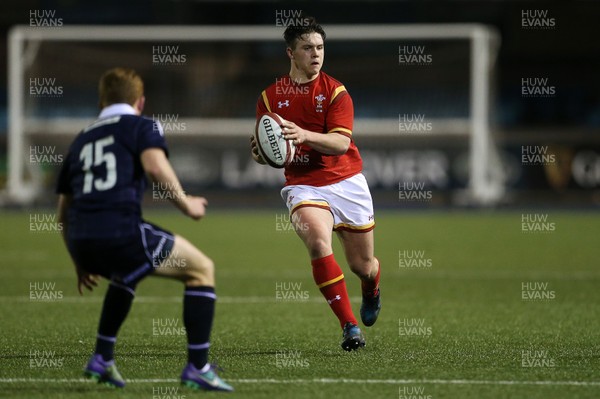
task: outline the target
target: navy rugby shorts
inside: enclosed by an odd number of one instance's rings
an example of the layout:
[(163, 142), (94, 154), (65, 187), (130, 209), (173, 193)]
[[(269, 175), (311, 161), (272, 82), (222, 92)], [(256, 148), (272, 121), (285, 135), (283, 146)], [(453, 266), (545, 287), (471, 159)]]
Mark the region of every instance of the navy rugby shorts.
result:
[(174, 234), (150, 223), (142, 221), (134, 235), (127, 237), (100, 239), (74, 239), (68, 241), (68, 248), (77, 265), (89, 273), (101, 275), (111, 280), (133, 287), (141, 280), (152, 272), (170, 255), (174, 245)]

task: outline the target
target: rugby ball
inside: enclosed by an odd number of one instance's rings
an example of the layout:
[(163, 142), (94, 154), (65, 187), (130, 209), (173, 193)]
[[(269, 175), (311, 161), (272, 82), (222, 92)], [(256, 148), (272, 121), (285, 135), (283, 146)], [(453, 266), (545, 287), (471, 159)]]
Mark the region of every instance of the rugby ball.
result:
[(293, 159), (295, 154), (295, 147), (293, 143), (285, 139), (282, 134), (282, 125), (285, 120), (275, 113), (267, 112), (262, 115), (257, 121), (255, 129), (255, 138), (259, 152), (263, 159), (271, 166), (277, 168), (282, 168), (289, 164)]

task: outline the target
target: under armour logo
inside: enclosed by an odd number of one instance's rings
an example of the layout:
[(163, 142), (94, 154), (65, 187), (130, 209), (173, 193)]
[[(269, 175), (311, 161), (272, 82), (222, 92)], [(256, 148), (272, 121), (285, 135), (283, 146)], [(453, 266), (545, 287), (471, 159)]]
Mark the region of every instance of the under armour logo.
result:
[(339, 300), (341, 300), (341, 296), (340, 295), (336, 295), (333, 299), (329, 300), (328, 298), (327, 303), (331, 305), (334, 301)]
[(289, 107), (289, 100), (284, 100), (286, 101), (279, 101), (278, 104), (278, 108), (281, 108), (285, 106), (285, 107)]

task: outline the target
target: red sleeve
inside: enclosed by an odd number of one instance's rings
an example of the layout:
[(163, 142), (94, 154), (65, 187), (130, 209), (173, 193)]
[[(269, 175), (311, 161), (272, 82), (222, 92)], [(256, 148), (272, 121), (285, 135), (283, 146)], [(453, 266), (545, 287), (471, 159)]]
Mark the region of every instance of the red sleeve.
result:
[(354, 113), (352, 100), (350, 95), (344, 90), (337, 95), (334, 99), (328, 110), (326, 118), (327, 133), (334, 132), (339, 133), (348, 137), (352, 138), (353, 123)]
[(266, 102), (268, 102), (267, 93), (266, 95), (266, 90), (262, 92), (257, 101), (256, 110), (256, 118), (258, 119), (260, 115), (264, 114), (265, 113), (270, 111), (267, 107)]

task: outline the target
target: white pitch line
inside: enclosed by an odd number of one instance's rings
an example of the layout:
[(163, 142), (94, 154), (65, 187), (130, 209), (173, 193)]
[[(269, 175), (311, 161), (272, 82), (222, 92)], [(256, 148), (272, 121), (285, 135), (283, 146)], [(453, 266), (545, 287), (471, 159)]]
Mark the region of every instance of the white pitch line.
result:
[[(326, 300), (321, 297), (310, 297), (306, 299), (292, 300), (294, 299), (284, 300), (279, 300), (272, 296), (254, 296), (244, 297), (222, 296), (217, 296), (217, 303), (226, 304), (264, 304), (269, 303), (276, 304), (280, 303), (283, 304), (322, 303)], [(31, 300), (29, 296), (0, 296), (0, 303), (69, 303), (102, 303), (105, 297), (84, 297), (72, 296), (54, 300)], [(181, 303), (183, 299), (183, 294), (180, 296), (139, 296), (134, 299), (134, 303)], [(353, 303), (361, 303), (361, 297), (351, 297), (350, 300)]]
[[(266, 379), (227, 379), (229, 383), (250, 384), (339, 384), (386, 384), (391, 385), (414, 384), (447, 385), (532, 385), (559, 386), (600, 386), (600, 381), (547, 381), (549, 380), (535, 381), (501, 380), (475, 380), (453, 379), (446, 380), (442, 379), (356, 379), (334, 378), (296, 379), (276, 379), (268, 378)], [(10, 378), (0, 378), (0, 383), (94, 383), (96, 382), (82, 378), (62, 379)], [(126, 382), (135, 384), (152, 383), (178, 383), (179, 379), (127, 379)]]

